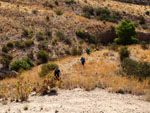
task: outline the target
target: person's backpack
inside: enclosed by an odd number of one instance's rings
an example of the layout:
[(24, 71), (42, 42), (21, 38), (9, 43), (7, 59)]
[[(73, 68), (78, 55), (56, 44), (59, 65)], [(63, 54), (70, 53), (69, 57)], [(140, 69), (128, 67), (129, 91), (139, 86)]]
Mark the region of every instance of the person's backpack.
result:
[(85, 58), (83, 57), (81, 57), (81, 62), (85, 62)]

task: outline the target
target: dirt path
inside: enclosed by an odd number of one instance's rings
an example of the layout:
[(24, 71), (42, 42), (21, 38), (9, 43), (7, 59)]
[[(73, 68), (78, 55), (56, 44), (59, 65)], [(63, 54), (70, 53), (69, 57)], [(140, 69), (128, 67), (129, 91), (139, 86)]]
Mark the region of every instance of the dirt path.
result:
[[(28, 103), (13, 103), (6, 105), (0, 105), (0, 113), (7, 113), (5, 112), (9, 110), (11, 111), (7, 112), (8, 113), (150, 113), (150, 103), (140, 100), (139, 101), (139, 97), (131, 95), (125, 95), (109, 93), (107, 91), (99, 89), (96, 89), (92, 91), (88, 92), (86, 92), (80, 89), (75, 89), (70, 91), (68, 90), (60, 90), (58, 91), (58, 95), (48, 96), (49, 95), (43, 96), (39, 96), (41, 97), (35, 96), (31, 96)], [(24, 107), (28, 106), (28, 110), (24, 110)]]

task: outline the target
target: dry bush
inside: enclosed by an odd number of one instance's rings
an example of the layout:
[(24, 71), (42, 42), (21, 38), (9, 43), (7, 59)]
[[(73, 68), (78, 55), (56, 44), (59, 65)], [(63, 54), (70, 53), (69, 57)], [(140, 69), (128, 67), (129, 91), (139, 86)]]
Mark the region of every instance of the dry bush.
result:
[(15, 84), (16, 90), (16, 101), (22, 101), (20, 102), (24, 101), (27, 101), (28, 98), (30, 93), (31, 93), (32, 90), (29, 83), (23, 81), (23, 77), (20, 77), (18, 80), (16, 86)]
[(53, 92), (57, 93), (56, 89), (55, 89), (57, 85), (58, 84), (59, 84), (55, 77), (50, 75), (49, 75), (46, 77), (45, 78), (41, 84), (40, 85), (38, 89), (37, 87), (37, 93), (41, 95), (44, 95), (52, 93), (51, 92), (55, 93)]

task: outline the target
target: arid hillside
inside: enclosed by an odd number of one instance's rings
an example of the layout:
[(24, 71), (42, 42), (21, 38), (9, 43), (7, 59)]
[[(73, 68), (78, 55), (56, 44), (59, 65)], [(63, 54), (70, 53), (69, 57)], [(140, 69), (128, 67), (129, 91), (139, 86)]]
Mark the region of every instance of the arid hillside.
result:
[[(90, 33), (92, 33), (96, 35), (100, 33), (105, 31), (112, 30), (112, 27), (117, 25), (122, 19), (130, 19), (136, 22), (139, 27), (137, 28), (141, 31), (149, 31), (150, 21), (150, 16), (146, 15), (145, 13), (150, 10), (148, 6), (141, 6), (129, 4), (122, 3), (108, 0), (102, 1), (104, 0), (87, 0), (87, 3), (83, 0), (76, 0), (72, 3), (64, 0), (57, 0), (57, 2), (52, 0), (46, 1), (48, 2), (37, 0), (28, 1), (26, 0), (10, 0), (10, 2), (0, 2), (0, 34), (1, 42), (0, 40), (1, 47), (9, 41), (15, 42), (18, 41), (15, 48), (9, 52), (14, 56), (14, 59), (25, 57), (32, 49), (36, 55), (39, 46), (39, 48), (44, 45), (49, 47), (46, 48), (51, 51), (51, 56), (55, 57), (65, 55), (65, 48), (68, 48), (68, 45), (62, 41), (58, 42), (57, 46), (52, 45), (53, 41), (52, 39), (56, 40), (57, 34), (58, 31), (63, 33), (62, 34), (72, 42), (72, 46), (80, 46), (79, 41), (75, 33), (76, 30), (85, 30)], [(120, 17), (116, 17), (116, 20), (112, 19), (107, 22), (107, 20), (102, 21), (93, 16), (89, 19), (82, 16), (86, 16), (84, 11), (85, 6), (89, 6), (95, 8), (108, 8), (112, 14), (112, 16), (118, 15)], [(34, 43), (31, 47), (26, 47), (23, 45), (23, 41), (29, 40), (27, 39), (32, 39)], [(43, 34), (43, 37), (47, 37), (49, 38), (46, 41), (42, 39), (40, 40), (37, 39), (39, 33), (39, 35)], [(143, 22), (143, 16), (146, 23), (139, 26), (138, 23), (142, 20)], [(48, 36), (47, 36), (47, 32), (50, 32)], [(19, 48), (21, 44), (21, 49)]]

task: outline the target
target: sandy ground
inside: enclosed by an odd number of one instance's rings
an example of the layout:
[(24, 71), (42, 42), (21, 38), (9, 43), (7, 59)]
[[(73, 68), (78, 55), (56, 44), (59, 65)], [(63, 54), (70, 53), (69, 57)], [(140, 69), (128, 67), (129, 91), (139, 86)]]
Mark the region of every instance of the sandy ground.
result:
[[(92, 91), (88, 92), (84, 91), (80, 89), (75, 89), (73, 90), (59, 90), (57, 95), (36, 96), (32, 96), (29, 98), (29, 102), (23, 103), (11, 103), (7, 105), (0, 105), (0, 113), (10, 113), (150, 113), (150, 103), (145, 101), (140, 100), (140, 97), (132, 95), (127, 94), (127, 95), (118, 94), (112, 93), (108, 93), (107, 91), (100, 89), (96, 89)], [(28, 109), (29, 110), (24, 110), (24, 109), (27, 105)]]

